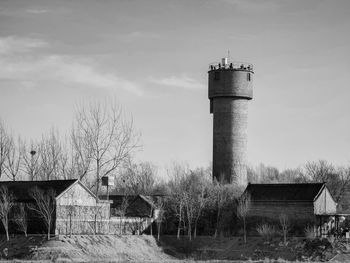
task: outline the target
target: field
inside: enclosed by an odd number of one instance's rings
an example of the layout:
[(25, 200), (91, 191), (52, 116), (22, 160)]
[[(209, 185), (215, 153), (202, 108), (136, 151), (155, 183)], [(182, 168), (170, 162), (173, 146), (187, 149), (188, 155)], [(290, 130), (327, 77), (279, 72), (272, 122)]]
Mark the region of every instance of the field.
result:
[(346, 245), (331, 244), (327, 241), (312, 241), (308, 242), (300, 238), (291, 239), (285, 247), (278, 238), (268, 242), (256, 237), (250, 237), (247, 244), (243, 244), (241, 237), (224, 238), (200, 237), (190, 242), (186, 237), (178, 240), (173, 236), (163, 236), (159, 243), (151, 236), (144, 235), (140, 236), (90, 236), (80, 235), (71, 237), (63, 236), (46, 241), (44, 236), (33, 236), (26, 238), (22, 236), (14, 237), (8, 242), (2, 239), (0, 245), (1, 258), (18, 262), (22, 261), (49, 262), (147, 262), (270, 262), (322, 261), (349, 262), (350, 258)]

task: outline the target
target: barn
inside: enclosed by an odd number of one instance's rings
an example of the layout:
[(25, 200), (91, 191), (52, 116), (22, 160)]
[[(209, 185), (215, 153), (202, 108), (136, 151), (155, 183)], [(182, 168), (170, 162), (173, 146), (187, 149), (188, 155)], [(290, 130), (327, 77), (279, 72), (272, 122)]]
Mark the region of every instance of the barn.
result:
[(278, 221), (281, 214), (286, 215), (292, 224), (295, 231), (298, 232), (302, 232), (307, 225), (311, 225), (320, 226), (327, 222), (337, 214), (337, 204), (334, 200), (325, 183), (300, 183), (278, 184), (253, 184), (249, 183), (244, 193), (250, 197), (248, 217), (252, 225), (263, 222), (274, 222)]
[[(6, 187), (14, 198), (14, 206), (10, 213), (10, 219), (14, 218), (20, 206), (24, 206), (27, 216), (28, 234), (46, 233), (47, 231), (44, 220), (38, 213), (29, 208), (36, 205), (36, 202), (32, 195), (32, 191), (35, 189), (40, 191), (47, 196), (49, 192), (53, 192), (53, 218), (50, 230), (51, 234), (73, 234), (96, 233), (103, 233), (107, 231), (104, 223), (109, 217), (109, 202), (98, 200), (94, 194), (78, 180), (75, 179), (71, 180), (30, 181), (12, 181), (0, 182), (0, 187)], [(10, 220), (9, 233), (18, 233), (19, 231), (13, 220)], [(0, 230), (4, 232), (2, 225)]]
[(102, 195), (98, 197), (102, 200), (110, 200), (111, 203), (110, 208), (110, 212), (111, 216), (110, 221), (110, 233), (115, 234), (141, 234), (150, 228), (152, 224), (157, 218), (158, 214), (158, 210), (156, 206), (157, 200), (163, 198), (162, 196), (158, 195), (146, 196), (148, 195), (128, 195), (113, 194), (109, 195)]

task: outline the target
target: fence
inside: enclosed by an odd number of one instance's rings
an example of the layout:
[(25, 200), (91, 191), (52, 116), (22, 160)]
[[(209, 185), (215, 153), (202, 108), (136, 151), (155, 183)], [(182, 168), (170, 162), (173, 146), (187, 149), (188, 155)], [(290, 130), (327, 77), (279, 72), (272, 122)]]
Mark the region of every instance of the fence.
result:
[(117, 235), (132, 234), (141, 234), (151, 225), (154, 220), (153, 218), (131, 217), (112, 217), (109, 219), (81, 219), (69, 217), (62, 219), (63, 218), (56, 219), (56, 234), (60, 235), (92, 234), (113, 234)]

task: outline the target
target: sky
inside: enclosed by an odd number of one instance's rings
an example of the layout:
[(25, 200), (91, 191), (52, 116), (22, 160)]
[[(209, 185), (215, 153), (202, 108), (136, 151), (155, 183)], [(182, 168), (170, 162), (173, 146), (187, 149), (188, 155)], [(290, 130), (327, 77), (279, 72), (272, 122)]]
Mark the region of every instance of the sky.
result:
[(350, 33), (350, 1), (346, 0), (184, 0), (73, 0), (52, 1), (48, 0), (0, 0), (0, 118), (16, 133), (27, 139), (38, 139), (54, 125), (63, 135), (69, 133), (77, 103), (94, 100), (104, 101), (114, 98), (134, 120), (136, 128), (141, 134), (142, 149), (135, 154), (138, 161), (150, 161), (163, 168), (174, 162), (187, 162), (192, 168), (209, 165), (212, 158), (212, 117), (209, 113), (209, 103), (207, 91), (207, 78), (208, 64), (226, 56), (229, 49), (231, 60), (251, 62), (254, 66), (254, 98), (249, 103), (248, 146), (248, 162), (253, 165), (262, 163), (282, 169), (298, 167), (308, 161), (324, 159), (338, 165), (350, 165), (350, 88)]

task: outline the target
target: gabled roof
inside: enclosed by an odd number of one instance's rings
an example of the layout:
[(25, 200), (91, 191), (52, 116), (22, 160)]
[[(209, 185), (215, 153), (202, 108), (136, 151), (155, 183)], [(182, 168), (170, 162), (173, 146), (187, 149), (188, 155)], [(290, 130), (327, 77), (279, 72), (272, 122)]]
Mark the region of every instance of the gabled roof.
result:
[[(122, 204), (123, 200), (127, 198), (128, 202), (126, 210), (126, 216), (137, 217), (147, 217), (152, 216), (153, 210), (155, 209), (155, 205), (157, 198), (161, 198), (160, 196), (136, 195), (118, 195), (112, 194), (114, 195), (109, 195), (109, 200), (114, 202), (111, 203), (111, 209), (120, 209)], [(104, 200), (108, 199), (106, 195), (100, 195), (99, 198), (103, 200)]]
[(0, 181), (0, 187), (5, 185), (14, 196), (17, 202), (32, 202), (33, 198), (30, 195), (29, 191), (36, 187), (45, 191), (51, 189), (55, 190), (55, 197), (59, 196), (62, 193), (71, 186), (79, 180), (76, 179), (69, 180), (60, 180), (38, 181)]
[(304, 183), (274, 184), (251, 184), (249, 183), (245, 191), (249, 193), (252, 201), (309, 201), (313, 202), (318, 195), (325, 186), (325, 183)]
[(156, 207), (154, 199), (152, 196), (139, 195), (139, 197), (149, 204), (150, 206), (154, 208)]

